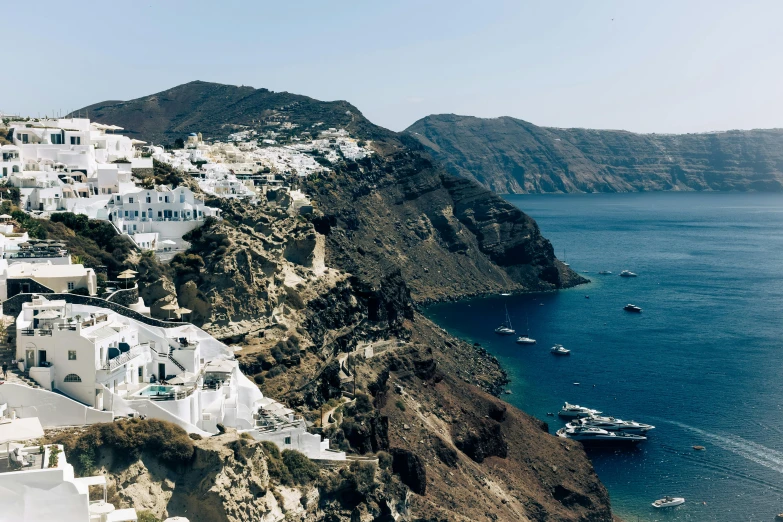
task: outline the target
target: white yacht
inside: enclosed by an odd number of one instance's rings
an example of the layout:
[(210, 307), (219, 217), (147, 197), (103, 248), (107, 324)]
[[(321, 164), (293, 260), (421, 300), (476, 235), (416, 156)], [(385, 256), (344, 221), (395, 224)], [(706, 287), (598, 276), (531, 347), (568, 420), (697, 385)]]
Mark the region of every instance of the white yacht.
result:
[(570, 350), (565, 348), (564, 347), (564, 346), (560, 344), (556, 344), (550, 349), (550, 353), (554, 354), (555, 355), (565, 356), (570, 355)]
[(611, 271), (603, 270), (598, 272), (600, 276), (601, 275), (611, 275), (612, 273)]
[(577, 405), (573, 405), (566, 402), (558, 414), (559, 416), (567, 418), (578, 418), (587, 417), (595, 415), (600, 415), (601, 411), (591, 409)]
[(562, 438), (566, 438), (588, 444), (608, 444), (629, 445), (639, 443), (648, 439), (644, 436), (625, 433), (611, 432), (599, 428), (578, 426), (576, 427), (565, 427), (557, 431), (557, 435)]
[(637, 274), (627, 270), (623, 270), (619, 275), (621, 277), (637, 277)]
[(499, 326), (495, 329), (495, 333), (502, 335), (513, 335), (516, 333), (511, 324), (510, 317), (506, 306), (505, 314), (506, 314), (505, 322)]
[(575, 427), (579, 426), (588, 427), (594, 427), (606, 430), (612, 432), (619, 432), (637, 434), (643, 434), (655, 428), (654, 426), (633, 421), (626, 421), (610, 417), (592, 416), (575, 420), (568, 424), (567, 427)]
[(635, 305), (631, 304), (627, 304), (622, 308), (626, 311), (636, 313), (641, 313), (642, 311), (643, 310), (639, 307)]
[(685, 503), (685, 499), (681, 497), (673, 497), (667, 496), (663, 498), (655, 501), (651, 504), (655, 508), (660, 508), (673, 507), (681, 505)]

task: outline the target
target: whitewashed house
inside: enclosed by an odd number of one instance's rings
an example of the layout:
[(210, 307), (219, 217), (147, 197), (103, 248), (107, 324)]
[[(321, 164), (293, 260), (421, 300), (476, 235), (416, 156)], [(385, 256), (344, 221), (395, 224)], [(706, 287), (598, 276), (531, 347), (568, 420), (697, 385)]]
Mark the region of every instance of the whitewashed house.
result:
[[(264, 396), (253, 382), (241, 372), (231, 350), (202, 330), (192, 325), (165, 327), (157, 320), (139, 321), (130, 314), (121, 314), (108, 309), (67, 303), (63, 300), (48, 301), (44, 296), (35, 296), (31, 303), (25, 303), (16, 321), (17, 335), (16, 353), (20, 368), (45, 390), (6, 390), (14, 395), (14, 400), (29, 405), (53, 400), (44, 394), (55, 390), (82, 406), (62, 405), (48, 415), (59, 423), (80, 424), (106, 410), (116, 416), (145, 415), (174, 422), (188, 431), (206, 436), (217, 433), (219, 423), (246, 432), (259, 440), (271, 440), (284, 449), (295, 449), (314, 459), (343, 460), (346, 454), (329, 450), (329, 441), (307, 432), (305, 421), (277, 402)], [(0, 387), (0, 401), (5, 397), (5, 389)]]
[[(76, 478), (74, 468), (68, 461), (62, 445), (25, 446), (16, 442), (44, 437), (44, 433), (40, 422), (36, 417), (14, 418), (8, 415), (8, 403), (2, 403), (0, 407), (4, 413), (0, 421), (0, 504), (0, 521), (17, 522), (131, 522), (139, 520), (135, 509), (117, 509), (107, 501), (107, 483), (104, 475)], [(90, 487), (102, 488), (103, 496), (94, 501), (90, 499)]]
[[(197, 199), (191, 190), (185, 186), (172, 189), (166, 186), (161, 186), (154, 189), (142, 189), (115, 195), (109, 200), (108, 207), (109, 218), (122, 233), (129, 234), (137, 244), (156, 244), (160, 241), (168, 240), (181, 243), (184, 234), (202, 225), (207, 217), (220, 217), (220, 210), (205, 205), (203, 200)], [(148, 234), (156, 234), (156, 237)]]

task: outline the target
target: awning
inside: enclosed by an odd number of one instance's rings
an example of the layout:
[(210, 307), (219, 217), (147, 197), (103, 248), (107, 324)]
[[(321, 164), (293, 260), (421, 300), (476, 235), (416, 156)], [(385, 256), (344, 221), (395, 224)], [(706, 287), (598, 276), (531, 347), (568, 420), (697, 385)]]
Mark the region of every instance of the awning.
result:
[(179, 374), (175, 377), (166, 381), (169, 384), (173, 385), (177, 384), (181, 384), (192, 383), (196, 381), (198, 377), (194, 374), (190, 372), (184, 372)]
[(18, 419), (0, 424), (0, 445), (11, 442), (42, 438), (44, 435), (44, 431), (37, 416), (28, 418)]

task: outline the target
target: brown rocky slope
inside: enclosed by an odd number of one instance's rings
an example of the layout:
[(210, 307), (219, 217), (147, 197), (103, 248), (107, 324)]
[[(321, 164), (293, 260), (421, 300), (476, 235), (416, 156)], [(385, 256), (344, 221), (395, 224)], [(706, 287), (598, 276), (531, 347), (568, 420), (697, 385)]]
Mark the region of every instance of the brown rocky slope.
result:
[[(505, 376), (494, 359), (470, 345), (452, 338), (414, 311), (416, 303), (498, 291), (555, 290), (585, 281), (555, 258), (552, 247), (531, 218), (471, 181), (453, 177), (432, 162), (416, 142), (372, 125), (344, 101), (331, 104), (269, 91), (246, 95), (223, 119), (209, 101), (198, 114), (214, 130), (252, 124), (252, 117), (270, 111), (294, 124), (340, 126), (369, 143), (376, 154), (358, 162), (346, 160), (335, 166), (333, 173), (307, 180), (303, 188), (312, 198), (317, 211), (308, 219), (263, 205), (256, 207), (221, 202), (226, 220), (209, 223), (190, 237), (193, 249), (172, 262), (164, 287), (194, 314), (194, 319), (217, 336), (241, 342), (240, 365), (268, 395), (283, 399), (319, 427), (321, 406), (335, 409), (323, 429), (335, 445), (358, 454), (385, 452), (391, 455), (394, 478), (407, 486), (407, 494), (390, 491), (387, 504), (408, 506), (398, 512), (404, 520), (612, 520), (608, 497), (581, 448), (546, 434), (541, 423), (486, 393), (500, 390)], [(112, 104), (110, 121), (129, 127), (122, 119), (126, 107), (145, 106), (152, 112), (146, 132), (167, 134), (172, 127), (154, 127), (167, 119), (156, 112), (183, 109), (176, 87), (155, 99)], [(318, 520), (388, 520), (388, 510), (375, 501), (361, 501), (348, 510), (331, 511)], [(356, 402), (341, 403), (348, 382), (356, 382)], [(187, 97), (198, 97), (201, 83), (187, 85)], [(368, 346), (384, 352), (366, 359)], [(189, 129), (200, 124), (195, 117), (188, 119)], [(166, 106), (172, 98), (180, 100), (175, 108)], [(205, 93), (216, 89), (213, 84), (205, 84)]]

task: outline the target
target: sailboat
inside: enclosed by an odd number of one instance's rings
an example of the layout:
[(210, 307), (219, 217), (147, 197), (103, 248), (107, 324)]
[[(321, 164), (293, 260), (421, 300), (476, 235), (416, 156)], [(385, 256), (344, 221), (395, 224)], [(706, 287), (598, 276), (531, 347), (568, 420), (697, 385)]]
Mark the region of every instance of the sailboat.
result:
[(529, 318), (527, 318), (527, 330), (526, 335), (518, 337), (516, 341), (517, 344), (529, 345), (533, 345), (536, 344), (536, 340), (529, 337)]
[(563, 260), (562, 262), (564, 266), (570, 266), (569, 263), (567, 263), (566, 249), (564, 247), (564, 255)]
[(509, 314), (506, 305), (505, 310), (505, 322), (495, 329), (495, 333), (502, 335), (511, 335), (515, 334), (515, 330), (512, 327)]

